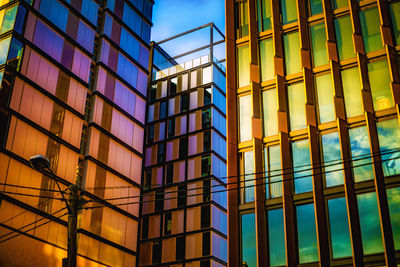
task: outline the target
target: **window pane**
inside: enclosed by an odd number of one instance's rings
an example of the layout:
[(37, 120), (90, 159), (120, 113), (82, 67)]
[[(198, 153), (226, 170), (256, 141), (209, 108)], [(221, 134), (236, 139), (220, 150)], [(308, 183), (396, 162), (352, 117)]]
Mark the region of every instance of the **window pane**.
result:
[(337, 47), (339, 55), (339, 59), (342, 60), (355, 57), (355, 54), (353, 48), (352, 31), (352, 25), (351, 23), (350, 16), (343, 16), (345, 17), (340, 17), (335, 19), (336, 38), (337, 40)]
[(254, 201), (255, 198), (254, 193), (254, 174), (253, 176), (254, 170), (254, 155), (253, 151), (248, 151), (243, 153), (244, 155), (244, 174), (245, 174), (244, 178), (246, 182), (245, 183), (245, 191), (244, 189), (245, 195), (245, 203)]
[(345, 7), (349, 6), (348, 5), (348, 1), (346, 0), (332, 0), (333, 2), (333, 8), (335, 9)]
[(377, 7), (376, 7), (360, 11), (360, 20), (362, 31), (364, 43), (365, 51), (366, 53), (374, 51), (383, 48), (383, 45), (380, 32), (380, 20), (378, 11)]
[(281, 266), (286, 264), (285, 242), (283, 214), (283, 209), (277, 209), (273, 210), (268, 210), (268, 224), (269, 242), (270, 266)]
[(339, 139), (338, 132), (334, 132), (328, 134), (322, 135), (323, 158), (324, 164), (326, 167), (324, 168), (325, 174), (326, 185), (327, 187), (339, 185), (344, 183), (343, 176), (343, 171), (341, 170), (344, 166), (340, 163), (341, 161), (341, 157), (340, 144)]
[(318, 99), (319, 115), (320, 123), (323, 123), (335, 120), (335, 113), (333, 101), (334, 98), (333, 85), (330, 73), (325, 75), (317, 76), (316, 79), (316, 86)]
[(290, 117), (290, 131), (306, 128), (305, 109), (305, 97), (304, 92), (303, 83), (299, 83), (292, 85), (288, 86), (289, 113)]
[(245, 46), (238, 47), (238, 87), (242, 87), (247, 85), (249, 84), (250, 76), (249, 70), (250, 66), (249, 67), (250, 62), (249, 53), (250, 53), (248, 44)]
[(314, 210), (314, 204), (308, 204), (306, 205), (301, 205), (296, 207), (297, 221), (298, 240), (298, 244), (299, 262), (302, 263), (313, 262), (318, 261), (318, 255), (317, 242), (315, 221)]
[[(400, 173), (400, 152), (397, 151), (400, 138), (400, 133), (399, 122), (397, 118), (396, 119), (381, 121), (377, 123), (378, 136), (381, 154), (384, 175), (387, 176), (398, 174)], [(389, 150), (395, 150), (393, 151), (387, 151)]]
[(296, 0), (281, 0), (281, 9), (282, 21), (283, 25), (293, 22), (297, 21), (297, 13), (296, 6), (297, 8)]
[(10, 43), (11, 37), (9, 37), (9, 38), (1, 40), (0, 41), (0, 65), (5, 64), (7, 59), (8, 51)]
[(272, 25), (271, 24), (271, 5), (270, 0), (259, 0), (259, 7), (258, 5), (259, 12), (259, 16), (263, 19), (259, 19), (259, 31), (265, 31), (271, 29)]
[(329, 63), (328, 62), (326, 43), (325, 24), (323, 23), (322, 23), (310, 26), (311, 37), (312, 43), (312, 49), (313, 61), (314, 67)]
[(273, 41), (272, 39), (268, 39), (260, 42), (260, 55), (261, 75), (261, 81), (266, 81), (274, 78), (274, 56)]
[(266, 177), (267, 175), (266, 184), (266, 197), (274, 198), (282, 196), (282, 183), (277, 181), (282, 181), (281, 172), (281, 163), (280, 146), (278, 145), (276, 146), (271, 146), (264, 149), (264, 154), (266, 170)]
[(393, 28), (395, 39), (396, 44), (399, 45), (400, 45), (400, 2), (394, 2), (390, 4), (391, 18), (392, 18)]
[(239, 125), (240, 129), (239, 130), (240, 140), (241, 142), (252, 139), (251, 138), (251, 105), (252, 107), (251, 99), (251, 95), (245, 95), (247, 96), (240, 97), (239, 100)]
[(378, 209), (377, 202), (376, 193), (374, 192), (358, 195), (357, 196), (357, 200), (360, 220), (360, 224), (364, 254), (368, 254), (377, 253), (383, 252), (383, 244), (382, 240)]
[(275, 88), (263, 92), (263, 116), (264, 132), (264, 136), (269, 136), (274, 135), (278, 133), (277, 122), (277, 101), (276, 90)]
[(311, 11), (310, 13), (312, 16), (323, 12), (323, 10), (322, 1), (320, 0), (310, 0), (310, 11)]
[(346, 202), (345, 198), (329, 199), (328, 201), (329, 219), (330, 231), (332, 250), (332, 257), (335, 258), (348, 257), (352, 256), (352, 253), (350, 237), (347, 212)]
[(4, 14), (3, 21), (1, 25), (1, 27), (0, 34), (4, 33), (10, 30), (14, 27), (14, 24), (18, 8), (18, 6), (16, 5), (12, 7), (7, 9)]
[(393, 103), (390, 85), (390, 76), (388, 66), (387, 59), (368, 63), (368, 72), (371, 89), (371, 92), (373, 100), (374, 110), (380, 110), (392, 107)]
[(387, 190), (387, 195), (389, 208), (390, 216), (392, 227), (394, 241), (395, 249), (398, 250), (400, 249), (400, 187), (396, 187), (398, 188), (391, 188)]
[(237, 26), (237, 34), (239, 38), (242, 37), (247, 36), (249, 32), (248, 17), (248, 7), (247, 0), (242, 0), (244, 1), (237, 2), (238, 15)]
[(284, 45), (285, 59), (286, 75), (291, 75), (289, 74), (297, 73), (301, 71), (300, 53), (300, 49), (299, 34), (298, 32), (288, 34), (284, 35)]
[(361, 85), (359, 77), (359, 71), (357, 67), (353, 67), (355, 68), (346, 69), (341, 72), (342, 81), (346, 112), (347, 117), (352, 117), (364, 114), (363, 113), (363, 109), (361, 95)]
[(242, 230), (241, 229), (242, 235), (242, 262), (247, 264), (248, 267), (256, 267), (257, 265), (257, 261), (256, 256), (257, 258), (256, 249), (256, 244), (255, 221), (255, 215), (256, 214), (252, 213), (250, 214), (246, 214), (241, 216), (242, 222), (241, 226)]
[(310, 171), (311, 166), (309, 146), (309, 139), (305, 140), (299, 141), (292, 143), (293, 172), (294, 172), (293, 176), (294, 178), (295, 192), (296, 194), (305, 192), (312, 191), (312, 186), (311, 169)]
[[(368, 134), (366, 126), (355, 128), (349, 130), (351, 152), (353, 160), (353, 173), (355, 182), (358, 182), (373, 179), (373, 170), (372, 166), (370, 146)], [(365, 166), (359, 166), (363, 164)]]

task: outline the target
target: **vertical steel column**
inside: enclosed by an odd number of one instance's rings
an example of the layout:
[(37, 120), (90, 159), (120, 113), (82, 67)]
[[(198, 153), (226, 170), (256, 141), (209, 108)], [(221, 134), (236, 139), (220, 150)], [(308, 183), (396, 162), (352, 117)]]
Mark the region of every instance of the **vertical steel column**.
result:
[(226, 94), (227, 112), (226, 116), (227, 126), (227, 175), (229, 178), (227, 179), (228, 199), (228, 266), (240, 266), (240, 241), (239, 234), (240, 230), (239, 225), (240, 220), (239, 213), (239, 190), (238, 186), (239, 182), (238, 175), (238, 146), (237, 121), (238, 123), (237, 110), (236, 81), (236, 58), (235, 35), (235, 22), (234, 1), (226, 0), (225, 3), (225, 14), (226, 28), (225, 32), (226, 40)]
[(285, 79), (283, 47), (281, 32), (280, 11), (280, 0), (271, 0), (272, 25), (274, 48), (274, 66), (276, 78), (276, 84), (278, 107), (278, 127), (281, 149), (281, 158), (283, 173), (283, 194), (282, 198), (283, 202), (284, 224), (285, 234), (286, 264), (288, 266), (295, 266), (297, 263), (296, 236), (293, 196), (293, 181), (291, 180), (292, 176), (290, 169), (292, 167), (291, 163), (288, 118), (287, 92), (285, 85)]
[(370, 85), (368, 75), (367, 58), (364, 47), (360, 22), (359, 17), (359, 13), (358, 2), (355, 0), (349, 0), (350, 11), (353, 27), (353, 40), (359, 66), (362, 86), (363, 103), (369, 135), (371, 150), (373, 154), (372, 161), (373, 161), (374, 179), (378, 205), (384, 249), (386, 262), (387, 266), (395, 266), (396, 264), (394, 245), (388, 206), (384, 179), (379, 147), (376, 124), (376, 119), (374, 111)]

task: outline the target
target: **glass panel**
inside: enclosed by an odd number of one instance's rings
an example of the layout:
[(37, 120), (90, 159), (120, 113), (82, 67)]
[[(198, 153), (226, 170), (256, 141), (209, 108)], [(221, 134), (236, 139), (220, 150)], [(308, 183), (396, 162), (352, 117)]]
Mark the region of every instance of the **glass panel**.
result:
[(390, 85), (390, 77), (387, 60), (382, 60), (368, 63), (368, 73), (373, 101), (374, 109), (376, 110), (380, 110), (392, 107), (393, 106), (393, 102)]
[(254, 195), (254, 174), (253, 176), (254, 170), (254, 155), (253, 151), (248, 151), (243, 153), (244, 157), (244, 172), (245, 176), (244, 178), (246, 182), (245, 183), (245, 202), (250, 202), (254, 201), (255, 196)]
[(350, 237), (347, 212), (346, 201), (344, 197), (343, 198), (331, 199), (328, 200), (329, 220), (332, 251), (332, 258), (351, 257), (352, 255), (351, 242)]
[(310, 12), (311, 16), (318, 14), (323, 12), (323, 9), (322, 0), (310, 0)]
[(300, 53), (300, 49), (299, 34), (298, 32), (288, 34), (284, 35), (284, 43), (285, 61), (285, 65), (286, 75), (291, 75), (289, 74), (297, 73), (301, 71)]
[(281, 163), (280, 146), (278, 145), (276, 146), (271, 146), (264, 149), (264, 153), (266, 173), (267, 178), (266, 181), (266, 197), (274, 198), (282, 196), (282, 183), (277, 181), (282, 181), (281, 172)]
[(242, 238), (242, 245), (241, 243), (242, 251), (241, 249), (242, 255), (242, 261), (244, 264), (246, 263), (248, 267), (253, 267), (257, 266), (256, 240), (255, 225), (255, 215), (256, 214), (252, 213), (250, 214), (246, 214), (241, 216), (242, 222), (241, 226)]
[(333, 2), (333, 8), (335, 9), (345, 7), (349, 6), (348, 5), (348, 1), (346, 0), (332, 0)]
[(277, 120), (277, 101), (276, 90), (275, 88), (263, 92), (263, 118), (264, 132), (264, 136), (269, 136), (274, 135), (278, 133)]
[(351, 152), (353, 160), (353, 173), (355, 182), (359, 182), (373, 179), (373, 170), (372, 166), (370, 146), (368, 134), (366, 126), (355, 128), (349, 130), (350, 144), (351, 148)]
[(377, 122), (377, 126), (379, 142), (381, 154), (384, 175), (387, 176), (398, 174), (400, 173), (400, 153), (398, 149), (400, 137), (400, 131), (399, 122), (397, 118), (396, 119), (388, 120)]
[(277, 209), (273, 210), (268, 210), (268, 224), (269, 242), (270, 266), (281, 266), (286, 264), (286, 260), (284, 232), (283, 209)]
[(242, 0), (239, 2), (238, 0), (237, 5), (238, 14), (237, 27), (237, 34), (239, 38), (246, 36), (249, 34), (248, 13), (248, 7), (247, 0)]
[(270, 0), (259, 0), (259, 5), (258, 7), (259, 11), (258, 13), (261, 18), (260, 20), (259, 18), (259, 30), (260, 32), (268, 30), (272, 28), (271, 19), (271, 5)]
[(311, 165), (310, 156), (309, 143), (309, 139), (305, 140), (299, 141), (292, 143), (293, 172), (294, 172), (293, 176), (294, 178), (295, 192), (296, 194), (305, 192), (312, 191)]
[(297, 221), (298, 240), (298, 244), (299, 262), (302, 263), (313, 262), (318, 261), (318, 255), (317, 242), (315, 221), (314, 210), (314, 204), (308, 204), (306, 205), (301, 205), (296, 207)]
[(376, 193), (374, 192), (358, 195), (357, 196), (357, 200), (360, 220), (360, 224), (362, 239), (363, 248), (364, 254), (368, 254), (377, 253), (383, 252), (383, 246), (379, 216)]
[[(339, 55), (339, 59), (342, 60), (355, 57), (354, 49), (353, 48), (352, 31), (352, 26), (350, 18), (350, 16), (344, 16), (335, 19), (336, 38), (337, 40), (337, 47)], [(346, 4), (347, 6), (347, 0), (346, 2), (345, 0)]]
[(296, 0), (281, 0), (281, 9), (282, 21), (283, 25), (293, 22), (297, 21), (297, 8)]
[(247, 96), (240, 97), (239, 100), (239, 124), (240, 130), (239, 128), (240, 138), (241, 142), (252, 139), (251, 138), (251, 105), (252, 107), (251, 99), (251, 95), (245, 95)]
[(261, 76), (261, 81), (266, 81), (274, 78), (275, 74), (274, 73), (274, 56), (273, 41), (272, 39), (268, 39), (266, 40), (260, 41), (260, 56)]
[(3, 19), (1, 26), (0, 34), (4, 33), (10, 30), (14, 27), (14, 24), (18, 8), (17, 4), (16, 6), (6, 9), (5, 11)]
[(326, 43), (325, 24), (323, 23), (322, 23), (310, 26), (310, 30), (312, 43), (312, 49), (313, 61), (314, 67), (329, 63), (328, 62)]
[(325, 173), (325, 178), (327, 187), (339, 185), (344, 183), (343, 176), (343, 172), (341, 169), (344, 167), (341, 163), (341, 157), (340, 144), (339, 139), (338, 132), (334, 132), (328, 134), (322, 135), (323, 159), (325, 167), (324, 169)]
[(249, 70), (250, 66), (250, 55), (249, 46), (248, 45), (244, 46), (238, 47), (238, 75), (238, 87), (241, 87), (245, 86), (249, 84), (250, 76)]
[(380, 21), (378, 9), (377, 7), (376, 7), (360, 11), (360, 21), (361, 25), (365, 51), (366, 53), (374, 51), (383, 48), (383, 45), (380, 32)]
[(364, 114), (363, 113), (363, 108), (361, 96), (361, 86), (359, 72), (358, 67), (353, 67), (355, 68), (346, 69), (341, 72), (342, 81), (346, 112), (347, 117), (352, 117)]
[(395, 38), (395, 41), (397, 45), (400, 45), (400, 2), (392, 2), (390, 5), (391, 16), (393, 25), (393, 29)]
[(8, 51), (10, 43), (11, 37), (1, 40), (0, 41), (0, 65), (5, 64), (7, 59)]
[(394, 241), (395, 249), (398, 250), (400, 249), (400, 187), (396, 187), (398, 188), (391, 188), (387, 190), (387, 194), (389, 209), (392, 228)]
[(305, 99), (303, 83), (299, 83), (292, 85), (288, 86), (289, 113), (290, 117), (290, 131), (306, 128), (305, 105)]
[(331, 74), (325, 74), (327, 75), (316, 76), (316, 86), (318, 98), (319, 115), (320, 123), (323, 123), (335, 120), (334, 99), (334, 92)]

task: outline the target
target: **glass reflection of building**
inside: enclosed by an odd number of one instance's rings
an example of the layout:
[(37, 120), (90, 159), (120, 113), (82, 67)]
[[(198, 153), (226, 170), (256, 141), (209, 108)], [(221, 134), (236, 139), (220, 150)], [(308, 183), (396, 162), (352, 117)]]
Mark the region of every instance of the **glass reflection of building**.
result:
[[(151, 58), (152, 81), (149, 86), (149, 101), (147, 113), (145, 157), (143, 181), (144, 186), (141, 211), (140, 266), (226, 266), (227, 255), (226, 187), (224, 177), (226, 177), (226, 125), (225, 70), (223, 65), (216, 60), (218, 47), (224, 44), (224, 37), (215, 25), (211, 23), (156, 43), (152, 43)], [(180, 54), (172, 57), (175, 47), (184, 47)], [(190, 47), (195, 37), (197, 41), (194, 47)]]
[[(135, 199), (108, 200), (117, 197), (131, 197), (140, 195), (146, 102), (147, 98), (148, 65), (151, 19), (153, 0), (111, 0), (30, 0), (20, 1), (0, 0), (0, 77), (1, 81), (0, 98), (1, 103), (0, 118), (0, 233), (0, 266), (61, 266), (61, 260), (67, 256), (67, 216), (60, 217), (65, 211), (58, 211), (66, 205), (58, 199), (60, 194), (51, 175), (47, 172), (39, 172), (29, 167), (29, 159), (32, 155), (41, 154), (48, 157), (61, 187), (65, 189), (77, 179), (84, 190), (84, 197), (93, 201), (87, 207), (102, 205), (106, 207), (81, 211), (78, 220), (78, 266), (135, 266), (138, 248), (139, 204), (112, 206), (131, 202)], [(5, 235), (16, 230), (27, 232), (7, 241)], [(23, 186), (43, 190), (28, 189)], [(33, 225), (34, 229), (27, 231)]]
[(239, 0), (226, 2), (227, 72), (227, 129), (227, 161), (228, 177), (236, 177), (236, 183), (228, 183), (228, 261), (231, 266), (290, 266), (318, 262), (323, 266), (334, 266), (371, 264), (395, 266), (400, 263), (398, 256), (400, 248), (400, 159), (399, 95), (400, 1), (282, 0)]

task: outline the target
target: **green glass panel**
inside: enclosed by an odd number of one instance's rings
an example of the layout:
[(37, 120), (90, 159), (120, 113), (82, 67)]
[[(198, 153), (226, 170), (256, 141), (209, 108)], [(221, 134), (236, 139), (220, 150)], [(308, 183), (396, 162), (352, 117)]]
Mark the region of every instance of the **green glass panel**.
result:
[(396, 187), (398, 188), (391, 188), (387, 190), (387, 194), (389, 209), (391, 222), (394, 241), (395, 249), (398, 250), (400, 249), (400, 187)]
[(291, 85), (287, 87), (288, 91), (289, 108), (290, 122), (290, 127), (291, 131), (306, 128), (305, 107), (305, 97), (303, 83), (296, 83), (298, 84)]
[(244, 164), (245, 184), (245, 203), (254, 201), (255, 198), (254, 193), (254, 155), (253, 151), (248, 151), (243, 153), (244, 155)]
[(285, 61), (286, 75), (291, 75), (289, 74), (297, 73), (301, 71), (300, 52), (300, 48), (299, 33), (297, 32), (296, 32), (284, 35), (284, 43)]
[(355, 182), (359, 182), (373, 179), (373, 171), (370, 146), (368, 134), (366, 126), (362, 126), (364, 127), (353, 128), (349, 130), (350, 144), (353, 161), (353, 173)]
[(376, 194), (374, 191), (369, 193), (357, 195), (357, 200), (360, 220), (360, 224), (364, 254), (370, 254), (383, 252), (383, 246), (379, 216)]
[(329, 187), (343, 184), (344, 180), (343, 179), (343, 172), (342, 170), (343, 166), (341, 163), (341, 157), (340, 144), (339, 139), (338, 132), (335, 132), (323, 135), (322, 136), (323, 159), (325, 166), (324, 171), (325, 169), (325, 176), (326, 186)]
[(363, 108), (361, 96), (361, 84), (360, 80), (359, 71), (357, 67), (353, 67), (355, 68), (346, 69), (341, 72), (342, 81), (346, 112), (347, 117), (351, 117), (358, 116), (363, 114)]
[(271, 146), (264, 149), (264, 154), (266, 170), (266, 197), (269, 198), (269, 197), (273, 198), (282, 196), (282, 183), (276, 181), (282, 181), (281, 172), (281, 161), (280, 146), (279, 145), (275, 146)]
[(296, 0), (281, 0), (281, 11), (282, 21), (283, 25), (293, 22), (297, 21), (297, 8)]
[(252, 107), (251, 99), (251, 95), (245, 95), (247, 96), (240, 97), (239, 100), (239, 124), (240, 128), (239, 130), (240, 136), (240, 140), (241, 142), (246, 141), (251, 139), (251, 105)]
[(274, 56), (273, 41), (272, 39), (268, 39), (260, 42), (260, 53), (261, 77), (261, 81), (266, 81), (274, 78), (275, 77), (274, 72)]
[(321, 75), (316, 77), (316, 86), (318, 99), (319, 117), (321, 123), (329, 122), (335, 120), (335, 113), (333, 99), (334, 95), (331, 74)]
[(300, 264), (305, 263), (318, 261), (318, 253), (317, 242), (315, 221), (314, 206), (313, 204), (308, 204), (306, 205), (300, 205), (296, 207), (297, 221), (298, 242), (298, 246), (299, 260)]
[(393, 30), (395, 38), (395, 41), (397, 45), (400, 45), (400, 2), (394, 2), (390, 4), (390, 9), (393, 26)]
[(264, 91), (263, 94), (263, 118), (264, 132), (264, 136), (269, 136), (274, 135), (278, 133), (277, 120), (277, 102), (276, 89), (269, 89), (271, 90)]
[(255, 213), (247, 214), (241, 216), (241, 229), (242, 237), (241, 242), (242, 250), (242, 259), (243, 263), (246, 263), (248, 267), (257, 267), (257, 251), (256, 244), (255, 221)]
[(311, 37), (312, 43), (312, 49), (313, 61), (314, 67), (326, 64), (328, 63), (326, 44), (325, 24), (323, 23), (322, 23), (310, 26)]
[(365, 50), (366, 53), (374, 51), (383, 48), (383, 45), (380, 32), (380, 22), (379, 13), (377, 7), (376, 7), (360, 11), (360, 19), (361, 25), (364, 44)]
[(354, 48), (353, 50), (352, 30), (352, 26), (350, 18), (350, 16), (344, 16), (335, 19), (335, 26), (337, 43), (337, 47), (339, 55), (339, 59), (342, 60), (355, 57)]
[(348, 1), (346, 0), (332, 0), (333, 4), (334, 5), (332, 5), (334, 9), (336, 9), (346, 7), (348, 6)]
[(18, 8), (18, 6), (17, 5), (10, 8), (6, 9), (0, 31), (0, 34), (4, 33), (12, 29), (13, 29), (17, 12)]
[(250, 67), (250, 55), (249, 46), (248, 45), (244, 46), (238, 47), (238, 67), (237, 65), (238, 71), (238, 87), (242, 87), (248, 85), (249, 85), (250, 75), (249, 69)]
[(5, 64), (6, 62), (9, 48), (11, 39), (11, 37), (8, 38), (0, 40), (0, 65)]
[(258, 7), (259, 13), (258, 13), (261, 18), (260, 20), (259, 18), (259, 30), (260, 32), (268, 30), (272, 28), (271, 19), (271, 5), (270, 0), (259, 0), (258, 3), (259, 3)]
[(399, 148), (400, 134), (399, 119), (394, 119), (377, 122), (377, 126), (379, 142), (381, 154), (382, 163), (383, 167), (383, 172), (385, 176), (400, 174), (400, 153), (397, 149)]
[(285, 241), (284, 232), (283, 209), (277, 209), (273, 210), (268, 210), (268, 224), (269, 242), (270, 266), (281, 266), (286, 264)]
[(309, 145), (309, 141), (307, 138), (306, 140), (298, 141), (292, 143), (292, 150), (293, 170), (294, 174), (293, 175), (294, 179), (295, 191), (296, 194), (312, 191), (313, 189), (312, 185), (311, 170), (311, 165)]
[(323, 9), (322, 0), (310, 0), (310, 13), (312, 16), (323, 12)]
[(385, 60), (382, 60), (368, 63), (368, 73), (373, 101), (374, 109), (376, 110), (380, 110), (389, 108), (393, 106), (393, 102), (391, 90), (390, 85), (390, 75), (386, 58)]
[(348, 220), (346, 202), (345, 198), (339, 198), (335, 199), (328, 199), (329, 221), (330, 231), (331, 235), (332, 257), (334, 258), (351, 257), (352, 255), (350, 236), (348, 224)]
[(237, 3), (238, 14), (239, 18), (237, 22), (238, 22), (237, 29), (238, 37), (240, 38), (248, 35), (249, 33), (249, 28), (248, 9), (248, 5), (247, 0), (243, 0), (243, 1)]

